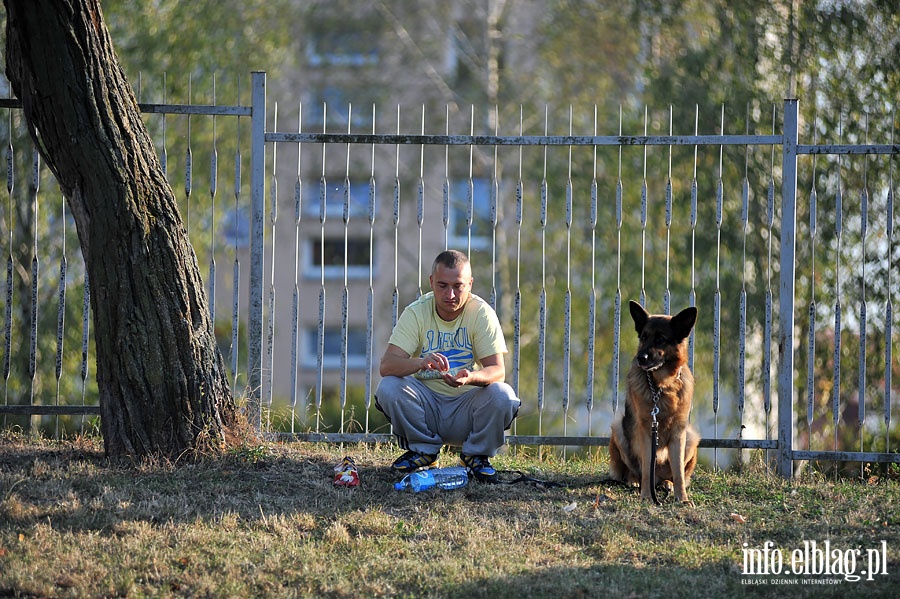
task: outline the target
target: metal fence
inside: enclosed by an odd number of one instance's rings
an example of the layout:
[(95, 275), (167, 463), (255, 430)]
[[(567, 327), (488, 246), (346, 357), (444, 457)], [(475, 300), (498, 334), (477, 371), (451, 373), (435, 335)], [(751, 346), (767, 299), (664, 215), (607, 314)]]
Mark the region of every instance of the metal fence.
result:
[[(292, 130), (278, 129), (279, 107), (267, 103), (265, 73), (253, 73), (250, 107), (141, 104), (147, 114), (237, 119), (237, 136), (249, 116), (250, 194), (242, 193), (240, 141), (234, 141), (234, 203), (216, 202), (217, 153), (213, 150), (209, 199), (194, 200), (191, 141), (188, 134), (182, 209), (208, 215), (188, 222), (193, 244), (208, 258), (211, 306), (230, 300), (232, 311), (220, 337), (251, 423), (284, 438), (336, 442), (386, 442), (392, 437), (371, 402), (380, 352), (402, 307), (425, 290), (432, 255), (449, 246), (469, 251), (476, 271), (476, 291), (496, 307), (508, 336), (510, 379), (524, 406), (507, 439), (510, 445), (606, 446), (611, 417), (622, 401), (623, 375), (635, 343), (621, 312), (622, 301), (639, 298), (651, 311), (670, 313), (687, 304), (699, 306), (702, 316), (691, 339), (691, 366), (698, 381), (692, 416), (713, 459), (751, 449), (767, 451), (787, 477), (798, 460), (900, 463), (893, 447), (893, 327), (893, 168), (900, 146), (889, 144), (802, 144), (797, 100), (774, 106), (766, 133), (751, 133), (749, 110), (745, 135), (726, 133), (724, 108), (718, 133), (701, 133), (695, 117), (692, 135), (674, 135), (671, 108), (665, 133), (644, 108), (642, 135), (628, 132), (620, 109), (616, 135), (599, 135), (598, 115), (527, 116), (521, 108), (508, 133), (500, 134), (500, 110), (476, 120), (475, 109), (429, 117), (424, 107), (376, 113), (375, 107), (297, 106)], [(15, 269), (10, 246), (6, 298), (7, 397), (0, 414), (97, 414), (88, 398), (75, 405), (34, 399), (36, 361), (40, 361), (37, 300), (28, 327), (33, 351), (25, 400), (10, 401), (10, 346), (16, 343), (12, 312)], [(62, 364), (66, 281), (74, 279), (62, 251), (56, 364)], [(86, 298), (81, 326), (81, 389), (89, 389), (89, 316)], [(216, 267), (216, 257), (234, 260), (230, 278)], [(37, 265), (32, 270), (33, 299), (40, 295)], [(798, 193), (798, 181), (810, 181), (809, 194)], [(859, 193), (845, 204), (845, 185)], [(68, 375), (57, 365), (56, 380)], [(40, 247), (34, 227), (34, 256)]]

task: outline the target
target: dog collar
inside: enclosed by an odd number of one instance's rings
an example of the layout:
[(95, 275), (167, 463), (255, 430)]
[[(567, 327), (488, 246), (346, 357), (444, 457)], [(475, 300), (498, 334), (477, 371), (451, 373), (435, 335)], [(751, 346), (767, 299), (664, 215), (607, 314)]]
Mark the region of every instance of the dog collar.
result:
[[(654, 408), (652, 414), (655, 420), (656, 413), (658, 413), (658, 403), (661, 396), (662, 392), (659, 386), (657, 386), (653, 379), (651, 372), (653, 372), (648, 370), (646, 373), (648, 384), (651, 390)], [(677, 380), (681, 380), (682, 371), (682, 367), (679, 367), (674, 378)]]
[[(645, 370), (649, 384), (652, 389), (659, 389), (653, 380), (651, 373), (657, 370), (662, 367), (662, 364), (651, 369)], [(681, 380), (683, 367), (679, 367), (674, 377), (677, 380)]]

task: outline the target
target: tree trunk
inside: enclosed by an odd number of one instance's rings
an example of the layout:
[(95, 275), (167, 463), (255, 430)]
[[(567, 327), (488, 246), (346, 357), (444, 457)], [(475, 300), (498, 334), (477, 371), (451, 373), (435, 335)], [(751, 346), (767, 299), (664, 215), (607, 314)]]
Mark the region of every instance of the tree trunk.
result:
[(118, 61), (97, 0), (4, 0), (7, 12), (7, 76), (23, 104), (26, 120), (44, 159), (57, 178), (74, 217), (91, 287), (102, 433), (107, 454), (113, 458), (159, 454), (174, 457), (193, 449), (220, 446), (236, 415), (223, 361), (216, 345), (199, 268), (171, 188), (166, 179), (139, 111), (135, 95)]

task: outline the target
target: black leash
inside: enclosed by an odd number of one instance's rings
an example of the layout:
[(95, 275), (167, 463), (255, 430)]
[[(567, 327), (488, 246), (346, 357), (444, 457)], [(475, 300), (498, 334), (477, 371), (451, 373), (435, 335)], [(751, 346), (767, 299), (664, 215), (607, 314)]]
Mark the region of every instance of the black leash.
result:
[[(628, 486), (627, 482), (608, 477), (597, 480), (592, 480), (581, 483), (573, 484), (535, 478), (526, 474), (519, 470), (500, 470), (496, 479), (491, 481), (484, 481), (488, 484), (509, 485), (514, 485), (520, 483), (531, 483), (543, 489), (579, 489), (583, 487), (589, 487), (597, 485), (614, 486)], [(514, 474), (519, 476), (511, 480), (504, 480), (500, 478), (500, 474)]]
[(656, 505), (662, 505), (662, 504), (657, 495), (655, 480), (655, 471), (656, 455), (658, 447), (658, 423), (656, 418), (656, 414), (659, 408), (655, 405), (651, 412), (652, 418), (651, 436), (650, 487), (651, 498)]
[(650, 491), (651, 497), (654, 503), (661, 506), (662, 504), (657, 495), (655, 480), (655, 474), (656, 456), (658, 448), (658, 426), (657, 415), (659, 411), (658, 402), (661, 395), (661, 390), (653, 383), (652, 376), (648, 370), (647, 375), (648, 383), (652, 391), (653, 403), (653, 407), (651, 411), (651, 434), (650, 471)]
[(517, 477), (511, 480), (503, 480), (498, 478), (496, 482), (499, 484), (511, 485), (525, 482), (532, 483), (541, 488), (563, 488), (571, 486), (557, 482), (544, 480), (528, 476), (519, 471), (503, 471), (505, 472), (518, 475)]
[(517, 477), (511, 480), (503, 480), (499, 478), (487, 484), (498, 484), (511, 485), (521, 483), (531, 483), (540, 488), (548, 489), (565, 488), (570, 489), (593, 486), (599, 484), (610, 485), (627, 485), (627, 483), (610, 478), (606, 478), (598, 480), (587, 481), (583, 483), (576, 484), (545, 480), (529, 476), (517, 470), (509, 470), (505, 471), (498, 471), (498, 474), (508, 474), (517, 475)]

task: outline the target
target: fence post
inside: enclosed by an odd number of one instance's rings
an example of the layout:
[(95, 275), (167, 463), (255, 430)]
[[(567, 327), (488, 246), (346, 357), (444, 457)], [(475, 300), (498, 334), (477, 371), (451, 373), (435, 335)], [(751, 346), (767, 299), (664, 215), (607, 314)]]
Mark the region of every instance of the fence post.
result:
[(791, 478), (793, 468), (793, 445), (795, 422), (793, 411), (794, 407), (794, 361), (793, 348), (794, 322), (796, 226), (797, 155), (798, 133), (798, 99), (785, 99), (784, 104), (782, 182), (782, 225), (780, 251), (780, 271), (779, 318), (780, 323), (779, 344), (780, 359), (778, 373), (778, 444), (777, 471), (783, 478)]
[(261, 425), (262, 346), (263, 311), (265, 180), (266, 72), (254, 71), (252, 75), (251, 116), (251, 203), (250, 246), (249, 312), (248, 333), (249, 340), (248, 355), (248, 395), (247, 416), (249, 424), (260, 431)]

